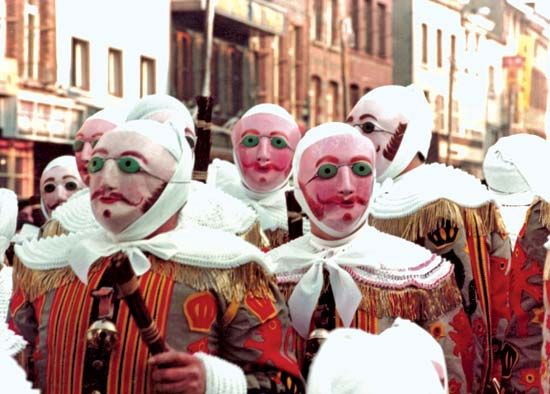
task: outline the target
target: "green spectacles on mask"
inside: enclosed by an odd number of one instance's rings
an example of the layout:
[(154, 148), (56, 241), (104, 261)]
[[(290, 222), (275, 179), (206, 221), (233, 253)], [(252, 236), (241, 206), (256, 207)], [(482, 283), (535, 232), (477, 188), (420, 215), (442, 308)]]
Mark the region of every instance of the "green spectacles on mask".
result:
[[(82, 151), (84, 147), (85, 141), (79, 140), (75, 140), (75, 141), (73, 144), (73, 150), (76, 154), (76, 152), (80, 152)], [(96, 146), (98, 142), (98, 140), (94, 140), (90, 142), (92, 148)]]
[(330, 179), (336, 176), (340, 167), (347, 166), (351, 168), (354, 174), (360, 177), (366, 177), (372, 174), (372, 169), (369, 163), (363, 161), (359, 161), (352, 164), (343, 164), (339, 165), (331, 164), (327, 163), (322, 165), (318, 168), (317, 172), (306, 184), (310, 182), (316, 178), (326, 179)]
[(241, 144), (247, 147), (254, 147), (258, 145), (260, 141), (260, 138), (269, 138), (272, 146), (277, 149), (283, 149), (288, 147), (288, 143), (283, 137), (277, 136), (271, 136), (273, 137), (265, 136), (260, 136), (253, 134), (247, 134), (241, 139)]
[(106, 161), (110, 159), (116, 160), (118, 166), (121, 171), (131, 174), (139, 172), (141, 170), (141, 166), (137, 160), (133, 158), (128, 156), (124, 156), (117, 159), (111, 158), (105, 158), (96, 156), (89, 161), (87, 166), (88, 172), (92, 174), (101, 171), (104, 166)]

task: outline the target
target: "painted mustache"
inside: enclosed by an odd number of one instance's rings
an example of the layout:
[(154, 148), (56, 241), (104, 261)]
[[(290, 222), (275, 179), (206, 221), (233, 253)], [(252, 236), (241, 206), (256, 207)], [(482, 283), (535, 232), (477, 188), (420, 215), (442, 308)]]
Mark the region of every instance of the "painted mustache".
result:
[(247, 169), (253, 169), (259, 171), (267, 171), (272, 170), (277, 171), (281, 171), (285, 170), (286, 166), (282, 165), (281, 167), (277, 165), (272, 162), (268, 162), (262, 163), (256, 161), (253, 163), (248, 164), (242, 163), (243, 167)]
[(141, 199), (135, 202), (131, 200), (125, 196), (121, 193), (115, 192), (107, 192), (103, 189), (99, 189), (93, 193), (91, 199), (94, 200), (99, 200), (103, 203), (108, 204), (113, 204), (120, 201), (132, 206), (137, 206), (141, 203)]
[(365, 205), (367, 204), (367, 200), (357, 195), (351, 195), (346, 197), (338, 196), (333, 196), (326, 199), (322, 199), (318, 197), (319, 202), (322, 204), (348, 205), (356, 204)]

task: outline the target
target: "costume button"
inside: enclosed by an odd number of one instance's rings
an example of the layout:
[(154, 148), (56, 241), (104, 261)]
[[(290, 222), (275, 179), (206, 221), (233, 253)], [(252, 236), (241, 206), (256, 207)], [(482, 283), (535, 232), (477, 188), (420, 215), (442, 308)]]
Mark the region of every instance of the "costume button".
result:
[(92, 394), (100, 394), (102, 393), (98, 390), (95, 390), (90, 393)]
[(329, 258), (333, 257), (334, 255), (334, 251), (330, 250), (326, 253), (326, 257)]

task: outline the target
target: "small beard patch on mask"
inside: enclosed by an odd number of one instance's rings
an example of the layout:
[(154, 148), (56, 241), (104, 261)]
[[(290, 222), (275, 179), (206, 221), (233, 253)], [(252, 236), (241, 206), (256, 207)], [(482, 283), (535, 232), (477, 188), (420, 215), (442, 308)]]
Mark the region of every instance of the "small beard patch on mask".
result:
[(143, 205), (142, 204), (141, 211), (142, 213), (146, 213), (155, 203), (157, 201), (167, 185), (166, 181), (165, 183), (161, 184), (152, 194), (150, 198), (147, 199)]
[(407, 127), (408, 123), (399, 123), (399, 124), (396, 130), (393, 134), (390, 140), (386, 146), (383, 151), (383, 157), (389, 161), (393, 161), (398, 151), (404, 137)]

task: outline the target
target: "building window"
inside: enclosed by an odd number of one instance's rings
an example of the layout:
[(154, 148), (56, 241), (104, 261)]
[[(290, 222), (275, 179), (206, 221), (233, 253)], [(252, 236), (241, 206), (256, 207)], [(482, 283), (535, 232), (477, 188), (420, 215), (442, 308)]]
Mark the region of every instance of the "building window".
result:
[(458, 101), (454, 100), (453, 99), (452, 104), (451, 129), (453, 134), (454, 133), (458, 133), (459, 129), (459, 106)]
[(303, 67), (302, 38), (302, 28), (299, 26), (295, 26), (293, 30), (294, 35), (291, 44), (292, 46), (291, 51), (292, 57), (291, 78), (291, 107), (293, 116), (298, 118), (302, 112), (303, 99), (303, 91), (301, 71)]
[(155, 78), (156, 74), (155, 65), (155, 60), (147, 57), (141, 56), (140, 65), (140, 97), (153, 94), (156, 92), (156, 83)]
[(456, 59), (456, 37), (455, 35), (451, 35), (450, 46), (450, 62), (452, 62), (454, 63)]
[(323, 6), (323, 0), (314, 0), (313, 4), (314, 6), (314, 16), (315, 14), (314, 21), (314, 40), (318, 41), (322, 41), (323, 35), (323, 15), (324, 11)]
[(30, 197), (33, 193), (33, 178), (34, 172), (33, 149), (33, 142), (19, 141), (14, 142), (2, 141), (0, 144), (0, 187), (8, 188), (12, 190), (20, 197)]
[(369, 54), (373, 54), (373, 33), (374, 35), (373, 26), (374, 21), (373, 8), (373, 4), (372, 0), (365, 0), (365, 10), (366, 32), (366, 38), (365, 51)]
[(428, 34), (427, 27), (426, 23), (421, 25), (422, 51), (422, 63), (427, 65), (428, 61)]
[(378, 54), (380, 58), (386, 58), (386, 36), (387, 38), (386, 29), (386, 5), (382, 3), (378, 3), (377, 8), (378, 6)]
[(228, 68), (230, 74), (228, 90), (230, 93), (228, 96), (232, 115), (236, 115), (239, 111), (243, 109), (243, 54), (238, 48), (232, 47), (229, 51), (229, 59), (230, 64)]
[(38, 80), (39, 52), (40, 33), (38, 5), (26, 3), (24, 9), (25, 26), (24, 35), (25, 33), (24, 42), (24, 58), (23, 77), (30, 79)]
[(331, 0), (331, 45), (334, 46), (339, 46), (338, 40), (339, 38), (339, 30), (340, 22), (339, 24), (338, 0)]
[(480, 35), (481, 34), (477, 33), (475, 35), (475, 51), (477, 52), (479, 51)]
[(327, 117), (327, 121), (341, 121), (340, 117), (339, 104), (338, 83), (333, 81), (329, 83), (328, 101), (327, 106), (328, 110)]
[(108, 88), (109, 94), (119, 97), (123, 97), (123, 91), (122, 58), (122, 53), (120, 50), (109, 48), (108, 57)]
[(84, 90), (89, 90), (90, 86), (89, 71), (89, 42), (75, 38), (72, 38), (72, 51), (71, 74), (71, 86)]
[(437, 95), (435, 101), (435, 128), (438, 132), (442, 133), (443, 132), (445, 128), (444, 107), (444, 97), (440, 95)]
[(489, 94), (494, 95), (495, 93), (495, 69), (493, 66), (489, 66), (488, 71), (488, 90)]
[[(176, 97), (181, 100), (191, 100), (194, 96), (193, 64), (192, 47), (192, 38), (188, 33), (180, 31), (176, 33), (176, 41), (175, 66), (174, 74), (176, 90)], [(213, 55), (213, 61), (215, 62), (214, 57)]]
[(533, 67), (532, 72), (532, 76), (530, 98), (530, 106), (535, 109), (543, 111), (547, 110), (546, 109), (547, 97), (548, 91), (547, 84), (547, 80), (544, 73)]
[(470, 32), (467, 30), (465, 30), (465, 51), (468, 52), (469, 48)]
[(281, 91), (282, 85), (280, 79), (281, 79), (280, 54), (280, 45), (283, 40), (279, 36), (275, 35), (272, 39), (272, 68), (271, 72), (272, 80), (272, 97), (271, 102), (278, 103), (281, 96)]
[(311, 117), (312, 127), (313, 127), (322, 123), (322, 103), (321, 105), (322, 91), (321, 80), (318, 76), (313, 76), (311, 82)]
[(352, 8), (351, 13), (352, 23), (352, 27), (354, 35), (354, 49), (358, 50), (360, 46), (359, 37), (360, 23), (359, 21), (360, 19), (359, 0), (352, 0), (352, 4), (351, 6)]
[(359, 87), (357, 84), (354, 84), (350, 85), (350, 103), (351, 107), (355, 106), (355, 105), (359, 100), (361, 98), (360, 96), (360, 92)]
[(442, 33), (441, 29), (437, 29), (437, 37), (436, 35), (437, 41), (437, 67), (442, 67), (443, 54), (442, 53)]

